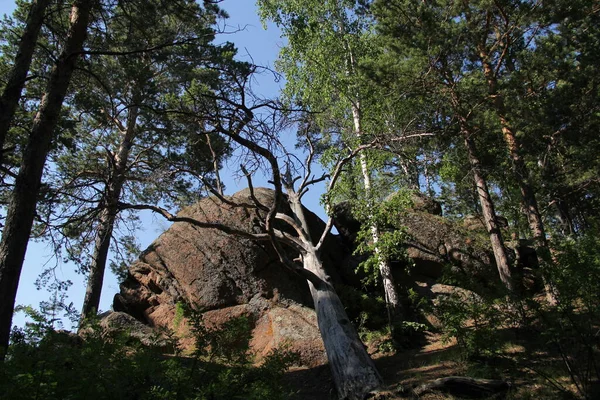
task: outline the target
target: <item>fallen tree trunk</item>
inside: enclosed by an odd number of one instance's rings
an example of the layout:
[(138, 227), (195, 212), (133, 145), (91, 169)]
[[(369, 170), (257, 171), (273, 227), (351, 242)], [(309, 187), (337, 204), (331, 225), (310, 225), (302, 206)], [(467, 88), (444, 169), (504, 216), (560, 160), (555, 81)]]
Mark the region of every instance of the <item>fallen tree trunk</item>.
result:
[(433, 392), (441, 392), (455, 396), (471, 398), (486, 398), (493, 395), (500, 394), (504, 394), (510, 389), (510, 385), (507, 381), (499, 380), (479, 379), (467, 377), (451, 376), (452, 377), (441, 378), (419, 386), (412, 391), (416, 396), (420, 396), (426, 393)]

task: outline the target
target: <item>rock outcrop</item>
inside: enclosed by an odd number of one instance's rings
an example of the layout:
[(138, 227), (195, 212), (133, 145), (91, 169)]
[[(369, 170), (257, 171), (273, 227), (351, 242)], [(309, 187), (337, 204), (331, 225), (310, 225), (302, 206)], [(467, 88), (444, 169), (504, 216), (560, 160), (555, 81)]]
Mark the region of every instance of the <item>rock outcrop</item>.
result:
[[(227, 234), (215, 229), (203, 229), (184, 222), (174, 224), (143, 252), (138, 261), (130, 266), (128, 276), (115, 297), (113, 307), (115, 311), (122, 311), (151, 326), (186, 331), (174, 325), (177, 303), (185, 303), (204, 313), (206, 321), (228, 319), (242, 314), (250, 316), (254, 324), (252, 350), (260, 355), (285, 342), (292, 342), (295, 350), (302, 354), (304, 363), (313, 365), (324, 362), (326, 358), (313, 311), (309, 307), (312, 302), (306, 281), (282, 266), (269, 242), (259, 242)], [(210, 197), (182, 210), (179, 215), (206, 222), (217, 223), (250, 232), (261, 232), (260, 219), (255, 210), (248, 207), (235, 207)], [(341, 249), (336, 239), (332, 237), (325, 243), (324, 262), (333, 278), (337, 277), (333, 265), (342, 261)], [(255, 196), (262, 204), (272, 204), (273, 193), (270, 189), (255, 189)], [(247, 189), (230, 197), (231, 202), (251, 204), (252, 200)], [(323, 231), (324, 223), (315, 215), (307, 211), (315, 236)]]
[[(279, 346), (287, 345), (300, 354), (302, 364), (313, 367), (327, 361), (306, 281), (284, 267), (268, 241), (260, 242), (224, 233), (216, 229), (199, 228), (189, 223), (179, 222), (174, 224), (143, 252), (137, 262), (130, 266), (128, 276), (114, 300), (115, 317), (135, 326), (118, 312), (123, 312), (152, 327), (174, 330), (181, 339), (180, 344), (190, 347), (193, 343), (185, 322), (178, 313), (178, 303), (187, 304), (200, 313), (207, 328), (218, 327), (235, 317), (246, 316), (252, 327), (251, 350), (260, 358)], [(438, 280), (448, 269), (485, 284), (499, 279), (484, 231), (442, 218), (440, 204), (419, 194), (414, 198), (411, 210), (399, 210), (393, 216), (394, 224), (383, 229), (406, 228), (409, 238), (405, 248), (414, 266), (406, 273), (406, 264), (396, 263), (394, 269), (397, 281), (432, 299), (452, 293), (468, 293), (476, 288), (466, 285), (463, 289), (439, 284)], [(352, 254), (360, 224), (354, 217), (349, 203), (340, 203), (334, 209), (335, 224), (340, 235), (328, 237), (322, 252), (324, 265), (335, 283), (341, 283), (362, 291), (361, 279), (354, 271), (360, 260)], [(234, 205), (254, 202), (249, 191), (244, 190), (230, 197), (231, 204), (210, 197), (182, 210), (179, 215), (206, 222), (220, 224), (248, 232), (262, 233), (261, 217), (254, 208)], [(306, 210), (313, 239), (319, 237), (325, 225), (323, 220)], [(272, 205), (273, 191), (266, 189), (255, 189), (255, 197), (261, 204)], [(290, 252), (290, 259), (299, 256)]]
[[(481, 218), (470, 216), (461, 221), (455, 221), (442, 217), (440, 204), (420, 194), (412, 194), (412, 207), (405, 209), (400, 209), (392, 216), (393, 224), (383, 230), (405, 229), (407, 233), (406, 252), (413, 265), (407, 273), (407, 264), (400, 261), (392, 264), (396, 281), (414, 289), (423, 296), (434, 298), (440, 295), (438, 281), (443, 276), (450, 272), (458, 279), (465, 278), (466, 289), (474, 290), (478, 288), (494, 286), (499, 280), (488, 237)], [(535, 290), (536, 284), (533, 270), (537, 267), (537, 257), (534, 249), (521, 242), (517, 243), (507, 242), (507, 249), (512, 262), (516, 267), (515, 274), (520, 280), (525, 290)], [(334, 206), (334, 223), (344, 242), (349, 248), (349, 253), (355, 249), (360, 222), (353, 217), (351, 206), (347, 201)], [(499, 218), (503, 228), (508, 226), (508, 221), (504, 218)], [(354, 266), (359, 262), (354, 260)]]
[[(438, 203), (419, 195), (414, 197), (412, 208), (405, 210), (398, 210), (393, 217), (394, 225), (383, 229), (405, 229), (409, 237), (406, 247), (407, 254), (414, 264), (411, 273), (411, 277), (434, 280), (439, 279), (446, 268), (451, 264), (458, 270), (462, 270), (472, 276), (486, 276), (495, 263), (487, 242), (478, 235), (441, 216), (441, 208)], [(360, 223), (352, 215), (351, 207), (346, 201), (334, 206), (334, 219), (336, 228), (346, 243), (350, 243), (353, 250)]]

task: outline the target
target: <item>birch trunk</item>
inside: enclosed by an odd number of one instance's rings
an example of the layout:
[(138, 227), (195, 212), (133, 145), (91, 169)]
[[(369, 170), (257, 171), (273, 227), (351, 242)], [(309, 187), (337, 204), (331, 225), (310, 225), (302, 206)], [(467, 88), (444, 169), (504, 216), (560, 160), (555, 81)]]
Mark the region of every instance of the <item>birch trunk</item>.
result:
[(88, 278), (87, 287), (82, 310), (81, 321), (83, 322), (98, 312), (109, 250), (115, 223), (118, 212), (118, 205), (121, 195), (130, 154), (136, 134), (136, 126), (139, 108), (135, 106), (130, 109), (125, 132), (120, 132), (123, 136), (118, 152), (115, 157), (115, 169), (107, 186), (104, 202), (104, 208), (101, 213), (98, 230), (95, 239), (95, 244), (93, 256)]
[(4, 156), (4, 143), (22, 93), (31, 64), (37, 40), (44, 18), (46, 9), (51, 1), (49, 0), (36, 0), (32, 2), (26, 22), (25, 29), (19, 43), (13, 66), (9, 74), (4, 90), (0, 99), (0, 165), (3, 164)]
[[(330, 278), (323, 267), (319, 252), (312, 243), (306, 243), (305, 250), (302, 255), (303, 268), (315, 274), (318, 280), (309, 281), (309, 286), (314, 303), (319, 329), (323, 340), (337, 393), (340, 399), (357, 400), (364, 400), (369, 393), (380, 389), (383, 385), (383, 380), (366, 350), (351, 322), (342, 303), (330, 282)], [(305, 233), (310, 231), (298, 195), (292, 192), (288, 192), (289, 203), (296, 219), (300, 223)]]
[[(380, 239), (380, 230), (375, 222), (370, 227), (373, 244), (378, 262), (378, 266), (383, 285), (390, 329), (393, 331), (395, 325), (399, 323), (402, 315), (401, 310), (400, 300), (395, 282), (392, 273), (389, 261), (382, 256), (379, 245)], [(367, 157), (365, 153), (361, 151), (359, 158), (365, 192), (369, 200), (372, 190), (371, 177), (367, 161)], [(360, 109), (358, 105), (353, 105), (352, 110), (354, 128), (356, 136), (361, 137), (361, 126)]]
[(41, 101), (40, 108), (34, 119), (29, 139), (24, 152), (19, 172), (9, 202), (5, 224), (0, 243), (0, 359), (4, 358), (8, 343), (16, 294), (27, 246), (33, 223), (43, 170), (53, 137), (53, 133), (57, 123), (64, 98), (66, 94), (77, 59), (76, 53), (81, 51), (86, 37), (88, 21), (93, 0), (76, 0), (72, 8), (70, 19), (70, 26), (66, 44), (51, 74), (46, 91)]
[[(378, 225), (374, 223), (370, 227), (373, 244), (375, 251), (375, 255), (378, 259), (378, 266), (383, 285), (390, 329), (393, 330), (394, 326), (398, 323), (401, 316), (400, 300), (391, 270), (389, 260), (384, 259), (381, 254), (379, 243), (380, 239), (380, 231)], [(367, 157), (365, 153), (361, 151), (359, 158), (366, 197), (370, 199), (371, 191), (371, 177), (367, 161)], [(360, 138), (362, 131), (360, 109), (360, 95), (356, 93), (356, 98), (351, 108), (353, 119), (354, 134)], [(353, 51), (348, 43), (343, 43), (347, 56), (346, 74), (351, 75), (355, 72), (356, 62)], [(341, 16), (342, 10), (342, 6), (337, 3), (336, 17), (340, 31), (344, 36), (346, 30), (344, 20)]]

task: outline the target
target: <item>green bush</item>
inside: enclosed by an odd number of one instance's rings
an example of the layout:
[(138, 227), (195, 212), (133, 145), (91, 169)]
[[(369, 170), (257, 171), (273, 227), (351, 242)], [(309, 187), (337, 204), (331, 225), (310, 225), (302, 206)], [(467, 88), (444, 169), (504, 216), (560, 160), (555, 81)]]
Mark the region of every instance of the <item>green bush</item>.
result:
[(476, 358), (493, 356), (501, 350), (502, 344), (498, 331), (503, 328), (506, 316), (502, 312), (498, 301), (489, 301), (479, 298), (465, 299), (457, 295), (452, 295), (440, 300), (435, 312), (442, 325), (441, 329), (445, 340), (456, 338), (459, 347), (466, 358)]
[[(297, 360), (297, 356), (287, 349), (276, 350), (266, 357), (260, 366), (252, 366), (247, 351), (247, 333), (250, 327), (248, 320), (244, 318), (233, 320), (221, 329), (195, 331), (197, 343), (210, 343), (210, 350), (204, 353), (199, 351), (193, 358), (173, 357), (165, 356), (155, 350), (128, 344), (125, 336), (108, 339), (99, 336), (100, 329), (95, 329), (83, 339), (72, 333), (55, 331), (36, 314), (37, 321), (23, 329), (15, 329), (6, 361), (0, 365), (0, 392), (4, 398), (17, 400), (26, 399), (62, 400), (95, 399), (101, 400), (128, 399), (254, 399), (259, 400), (288, 398), (288, 394), (282, 383), (283, 372)], [(232, 350), (227, 347), (233, 342), (241, 345)]]

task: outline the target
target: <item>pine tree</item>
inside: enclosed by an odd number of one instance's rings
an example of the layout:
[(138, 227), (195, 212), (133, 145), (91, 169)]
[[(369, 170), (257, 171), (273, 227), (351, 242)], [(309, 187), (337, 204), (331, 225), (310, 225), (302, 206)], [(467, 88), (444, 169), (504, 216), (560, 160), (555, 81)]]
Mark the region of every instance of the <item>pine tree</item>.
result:
[(81, 52), (87, 33), (88, 22), (93, 4), (92, 0), (77, 0), (73, 5), (70, 16), (71, 23), (68, 36), (60, 56), (53, 68), (45, 93), (33, 122), (31, 132), (10, 199), (0, 247), (0, 358), (4, 358), (8, 344), (15, 299), (28, 241), (33, 223), (43, 170), (54, 136), (54, 132), (66, 93), (78, 58), (76, 54)]
[[(100, 30), (94, 30), (90, 38), (93, 48), (83, 70), (78, 74), (69, 109), (73, 126), (72, 145), (63, 147), (52, 159), (54, 167), (48, 177), (48, 194), (45, 200), (44, 223), (38, 228), (55, 236), (54, 242), (61, 244), (69, 259), (77, 263), (81, 270), (88, 273), (88, 284), (82, 312), (82, 322), (98, 311), (104, 274), (109, 261), (111, 246), (118, 260), (111, 265), (122, 264), (127, 248), (134, 243), (131, 235), (123, 234), (119, 228), (135, 225), (135, 215), (122, 212), (120, 203), (186, 204), (201, 197), (202, 182), (194, 183), (190, 174), (208, 179), (214, 163), (200, 125), (183, 123), (173, 116), (179, 97), (197, 81), (209, 86), (218, 78), (210, 71), (226, 67), (233, 53), (229, 45), (219, 47), (212, 44), (215, 33), (214, 24), (221, 11), (215, 7), (201, 8), (193, 1), (166, 6), (160, 2), (132, 1), (116, 6)], [(223, 154), (223, 143), (213, 137), (211, 148)]]
[(483, 167), (481, 152), (476, 141), (483, 139), (485, 121), (484, 117), (479, 111), (481, 101), (485, 88), (481, 79), (476, 74), (469, 47), (462, 44), (474, 37), (478, 37), (478, 33), (472, 30), (464, 14), (455, 13), (462, 5), (445, 1), (417, 4), (411, 1), (398, 0), (391, 2), (375, 2), (373, 9), (374, 14), (377, 19), (377, 27), (383, 37), (387, 47), (398, 59), (398, 64), (407, 66), (396, 67), (412, 73), (413, 85), (420, 88), (421, 93), (416, 96), (427, 96), (430, 102), (439, 104), (440, 100), (446, 103), (442, 108), (445, 112), (441, 115), (430, 116), (443, 123), (449, 131), (453, 131), (461, 137), (472, 172), (477, 195), (494, 254), (500, 278), (509, 291), (514, 290), (508, 256), (498, 222), (486, 172)]

